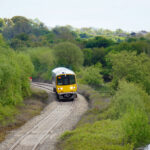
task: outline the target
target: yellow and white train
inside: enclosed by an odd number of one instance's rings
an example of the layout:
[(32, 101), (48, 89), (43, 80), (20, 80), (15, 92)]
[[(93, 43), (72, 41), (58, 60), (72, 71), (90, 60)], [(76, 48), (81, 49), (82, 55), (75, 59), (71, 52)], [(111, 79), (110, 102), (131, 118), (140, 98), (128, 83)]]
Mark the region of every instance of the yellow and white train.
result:
[(53, 91), (56, 92), (58, 100), (67, 99), (72, 99), (77, 98), (77, 86), (75, 73), (71, 70), (64, 67), (59, 67), (52, 70), (52, 79)]

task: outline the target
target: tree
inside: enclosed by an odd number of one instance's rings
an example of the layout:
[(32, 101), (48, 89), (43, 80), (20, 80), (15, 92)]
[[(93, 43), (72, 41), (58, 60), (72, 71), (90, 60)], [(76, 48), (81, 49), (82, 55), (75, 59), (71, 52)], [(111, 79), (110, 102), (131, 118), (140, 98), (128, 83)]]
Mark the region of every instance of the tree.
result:
[(55, 36), (55, 40), (68, 41), (75, 41), (76, 36), (77, 37), (75, 32), (71, 30), (71, 28), (67, 26), (63, 26), (61, 27), (57, 27), (53, 28), (52, 32), (53, 32)]
[(92, 39), (87, 40), (86, 44), (86, 48), (91, 48), (98, 47), (96, 48), (100, 47), (98, 48), (103, 47), (105, 47), (103, 48), (113, 45), (114, 42), (112, 40), (108, 39), (105, 38), (101, 36), (98, 36)]
[(1, 18), (0, 19), (0, 34), (2, 32), (5, 25), (5, 21)]
[(88, 66), (92, 65), (93, 52), (92, 49), (88, 48), (84, 48), (86, 49), (82, 49), (84, 56), (84, 66)]
[(39, 79), (50, 80), (51, 78), (51, 70), (54, 68), (55, 64), (55, 59), (54, 57), (51, 49), (47, 47), (38, 47), (36, 48), (28, 48), (25, 53), (29, 54), (29, 55), (31, 58), (32, 63), (33, 63), (35, 71), (34, 70), (33, 78)]
[(0, 47), (8, 48), (8, 46), (5, 42), (2, 35), (0, 33)]
[(93, 64), (96, 64), (98, 62), (102, 63), (104, 66), (105, 62), (105, 58), (106, 52), (104, 48), (103, 47), (101, 48), (93, 48), (93, 59), (92, 60)]
[(84, 68), (80, 70), (81, 71), (77, 73), (77, 75), (79, 83), (83, 84), (87, 84), (94, 87), (100, 87), (102, 85), (103, 81), (102, 75), (100, 74), (102, 70), (102, 66), (99, 62), (98, 64), (87, 67)]
[(31, 75), (33, 71), (33, 66), (29, 58), (23, 55), (15, 53), (12, 49), (11, 49), (0, 47), (0, 104), (5, 105), (15, 105), (22, 102), (23, 97), (28, 96), (29, 96), (30, 92), (30, 89), (29, 78)]
[(5, 26), (3, 29), (3, 33), (2, 31), (4, 37), (9, 40), (15, 37), (20, 34), (24, 33), (30, 35), (32, 34), (36, 36), (42, 36), (48, 34), (50, 31), (48, 29), (42, 22), (35, 20), (28, 19), (22, 16), (14, 16), (13, 18), (9, 19), (5, 18), (4, 20), (6, 25)]
[(54, 49), (54, 54), (57, 60), (58, 64), (58, 66), (64, 66), (69, 67), (76, 70), (77, 69), (83, 64), (83, 54), (79, 47), (76, 46), (76, 45), (69, 42), (63, 42), (65, 43), (60, 43), (55, 46)]
[(133, 51), (136, 51), (137, 53), (138, 54), (143, 53), (143, 52), (149, 55), (150, 55), (150, 43), (146, 41), (140, 40), (135, 41), (131, 39), (130, 38), (128, 42), (121, 42), (120, 44), (113, 46), (110, 47), (106, 50), (111, 51), (118, 51), (120, 52), (125, 50), (127, 51), (131, 51), (129, 52)]
[(113, 86), (116, 87), (118, 83), (119, 80), (124, 78), (125, 79), (130, 82), (133, 82), (139, 84), (149, 93), (150, 93), (150, 59), (147, 55), (143, 53), (139, 55), (136, 54), (136, 52), (131, 52), (123, 51), (119, 53), (112, 53), (108, 54), (109, 61), (112, 63), (113, 79)]

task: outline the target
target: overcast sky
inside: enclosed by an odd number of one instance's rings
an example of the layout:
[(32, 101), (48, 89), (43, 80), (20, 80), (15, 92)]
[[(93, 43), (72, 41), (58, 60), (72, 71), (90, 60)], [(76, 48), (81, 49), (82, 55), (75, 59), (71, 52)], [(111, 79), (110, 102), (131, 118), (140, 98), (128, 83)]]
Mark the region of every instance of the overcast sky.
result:
[(10, 18), (17, 15), (25, 16), (32, 19), (37, 18), (39, 19), (48, 26), (53, 27), (57, 25), (71, 25), (75, 27), (95, 27), (114, 30), (118, 28), (122, 28), (123, 30), (130, 31), (145, 30), (150, 31), (150, 0), (0, 0), (0, 17), (4, 18)]

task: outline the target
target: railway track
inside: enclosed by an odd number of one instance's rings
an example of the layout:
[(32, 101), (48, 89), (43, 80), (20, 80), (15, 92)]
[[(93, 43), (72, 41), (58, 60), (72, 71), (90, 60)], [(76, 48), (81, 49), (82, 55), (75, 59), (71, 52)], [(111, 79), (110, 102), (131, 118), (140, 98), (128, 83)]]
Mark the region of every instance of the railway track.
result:
[(47, 90), (52, 93), (53, 93), (53, 88), (51, 84), (44, 83), (32, 82), (31, 85), (39, 87), (45, 90)]
[[(60, 125), (63, 120), (68, 116), (70, 115), (70, 114), (73, 110), (74, 105), (75, 101), (73, 102), (64, 102), (66, 103), (60, 102), (56, 102), (58, 103), (56, 107), (52, 112), (42, 119), (34, 126), (27, 132), (22, 136), (11, 146), (9, 150), (36, 150), (40, 144), (40, 143), (44, 141), (47, 136), (54, 130), (56, 126)], [(37, 83), (32, 83), (32, 85), (46, 90), (50, 92), (52, 92), (52, 88), (50, 84), (44, 83), (39, 83), (35, 82)]]

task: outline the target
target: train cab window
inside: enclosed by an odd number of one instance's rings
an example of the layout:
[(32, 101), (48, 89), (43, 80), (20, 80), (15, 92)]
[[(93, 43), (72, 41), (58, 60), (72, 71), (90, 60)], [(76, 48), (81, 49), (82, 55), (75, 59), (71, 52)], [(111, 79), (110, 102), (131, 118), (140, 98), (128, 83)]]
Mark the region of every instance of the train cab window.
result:
[(57, 85), (68, 85), (75, 84), (75, 76), (73, 75), (60, 75), (62, 76), (58, 76), (57, 79)]
[(63, 75), (63, 85), (68, 85), (69, 83), (69, 76), (67, 75)]
[(73, 75), (69, 75), (70, 80), (70, 84), (75, 84), (75, 76)]

